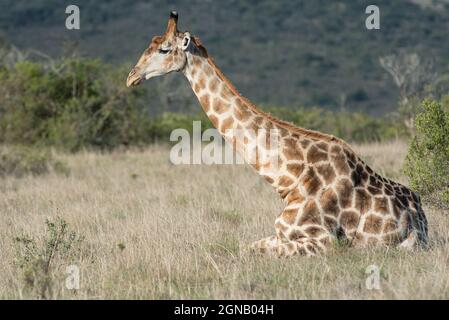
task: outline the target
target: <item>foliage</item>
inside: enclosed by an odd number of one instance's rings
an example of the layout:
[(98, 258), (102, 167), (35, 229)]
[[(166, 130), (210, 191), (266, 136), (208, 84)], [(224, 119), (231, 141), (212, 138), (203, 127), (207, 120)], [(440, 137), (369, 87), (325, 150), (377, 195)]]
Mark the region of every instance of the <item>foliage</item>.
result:
[(12, 175), (13, 176), (20, 177), (28, 174), (37, 175), (45, 174), (51, 171), (59, 173), (67, 174), (69, 170), (62, 160), (56, 160), (48, 150), (39, 149), (22, 146), (0, 146), (0, 176)]
[(279, 118), (293, 123), (298, 126), (320, 131), (331, 134), (349, 141), (361, 142), (387, 140), (399, 137), (403, 137), (407, 135), (406, 129), (403, 124), (384, 118), (376, 118), (360, 112), (346, 112), (348, 111), (333, 112), (316, 107), (312, 108), (302, 108), (304, 107), (295, 110), (286, 108), (267, 108), (268, 111)]
[(212, 127), (212, 125), (203, 112), (199, 113), (189, 114), (178, 113), (172, 112), (165, 112), (155, 117), (150, 121), (149, 134), (156, 140), (168, 141), (171, 132), (176, 129), (180, 128), (185, 129), (191, 133), (193, 125), (193, 121), (201, 121), (201, 130), (203, 131), (207, 129)]
[(405, 172), (410, 179), (411, 185), (422, 195), (432, 200), (435, 204), (440, 206), (449, 207), (449, 110), (444, 108), (440, 102), (433, 100), (425, 100), (422, 104), (422, 111), (416, 117), (415, 121), (416, 131), (416, 135), (410, 143), (409, 149), (404, 168)]
[[(407, 131), (405, 126), (401, 123), (383, 118), (376, 118), (360, 112), (351, 113), (346, 111), (334, 112), (317, 107), (311, 108), (307, 108), (301, 107), (295, 110), (290, 108), (283, 108), (265, 107), (264, 110), (278, 118), (309, 129), (316, 130), (335, 135), (346, 140), (356, 142), (362, 142), (388, 140), (400, 137), (407, 137)], [(214, 127), (205, 114), (201, 111), (196, 113), (188, 114), (173, 112), (165, 112), (159, 115), (152, 117), (148, 123), (149, 126), (147, 131), (153, 140), (158, 140), (167, 141), (170, 134), (174, 129), (181, 128), (191, 132), (192, 130), (192, 121), (201, 121), (201, 131)]]
[(88, 146), (95, 146), (110, 148), (118, 145), (137, 144), (146, 139), (145, 133), (138, 130), (146, 130), (145, 122), (149, 119), (143, 116), (144, 110), (137, 100), (142, 90), (127, 90), (123, 83), (123, 75), (127, 73), (123, 69), (111, 68), (95, 60), (79, 59), (67, 59), (59, 61), (53, 68), (47, 68), (42, 64), (35, 63), (28, 61), (17, 63), (12, 70), (3, 69), (0, 73), (1, 88), (0, 93), (3, 97), (0, 103), (0, 142), (13, 144), (18, 143), (23, 144), (50, 145), (71, 150), (76, 150)]
[[(81, 10), (81, 31), (65, 32), (66, 37), (49, 37), (50, 34), (59, 34), (64, 26), (66, 4), (56, 0), (36, 0), (30, 1), (2, 0), (0, 6), (0, 29), (7, 39), (23, 50), (33, 48), (56, 57), (64, 53), (63, 41), (77, 42), (79, 51), (93, 57), (116, 63), (124, 62), (135, 63), (138, 57), (148, 44), (152, 36), (162, 34), (166, 25), (168, 12), (174, 8), (180, 13), (180, 30), (188, 30), (199, 37), (225, 73), (243, 93), (257, 103), (291, 106), (300, 105), (318, 105), (335, 111), (341, 106), (340, 95), (349, 97), (344, 106), (350, 111), (364, 111), (378, 116), (395, 110), (399, 90), (381, 67), (378, 58), (402, 52), (436, 60), (434, 66), (439, 73), (447, 72), (449, 44), (447, 37), (449, 4), (445, 1), (402, 1), (380, 0), (375, 2), (381, 10), (381, 29), (368, 31), (365, 27), (365, 9), (371, 2), (347, 0), (281, 1), (263, 0), (259, 1), (243, 0), (224, 1), (138, 0), (133, 1), (111, 0), (106, 5), (100, 1), (81, 0), (77, 2)], [(194, 105), (195, 99), (191, 94), (188, 99)], [(178, 109), (172, 111), (182, 111), (182, 106), (174, 105)], [(164, 97), (170, 96), (165, 90)]]
[(47, 299), (53, 297), (54, 272), (69, 261), (74, 259), (80, 254), (80, 246), (85, 237), (78, 235), (75, 231), (70, 231), (67, 222), (58, 216), (54, 221), (47, 219), (45, 222), (47, 231), (44, 238), (38, 239), (25, 235), (15, 237), (14, 242), (16, 243), (17, 255), (16, 262), (22, 272), (25, 290), (36, 294), (38, 298)]
[[(128, 69), (104, 64), (97, 60), (81, 58), (67, 58), (49, 65), (25, 60), (15, 64), (13, 68), (0, 70), (0, 94), (3, 98), (0, 102), (0, 143), (40, 146), (52, 146), (63, 150), (75, 151), (85, 148), (96, 148), (109, 149), (121, 146), (135, 145), (140, 146), (156, 141), (167, 141), (171, 131), (177, 128), (183, 128), (191, 131), (193, 120), (202, 120), (202, 130), (208, 129), (212, 126), (203, 111), (186, 113), (162, 111), (158, 113), (153, 110), (161, 110), (157, 92), (149, 90), (150, 86), (141, 86), (131, 90), (125, 87), (124, 80)], [(282, 119), (304, 127), (330, 133), (351, 141), (369, 141), (387, 139), (405, 135), (402, 126), (386, 119), (372, 117), (363, 113), (335, 112), (318, 108), (265, 108), (270, 112)], [(197, 102), (195, 108), (200, 109)]]

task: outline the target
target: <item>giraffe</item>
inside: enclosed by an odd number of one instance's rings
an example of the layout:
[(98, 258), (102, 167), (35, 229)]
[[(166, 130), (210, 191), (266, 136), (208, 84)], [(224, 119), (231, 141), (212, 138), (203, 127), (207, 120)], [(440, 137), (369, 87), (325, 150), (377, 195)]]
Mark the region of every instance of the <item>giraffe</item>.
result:
[(370, 246), (394, 246), (410, 249), (427, 244), (427, 221), (418, 195), (403, 185), (385, 178), (375, 172), (342, 140), (330, 135), (298, 127), (273, 117), (261, 110), (240, 94), (216, 65), (199, 39), (188, 32), (180, 32), (177, 26), (178, 14), (172, 10), (164, 36), (155, 36), (127, 77), (127, 87), (136, 86), (144, 80), (177, 71), (185, 75), (207, 116), (220, 133), (229, 141), (235, 143), (235, 138), (227, 134), (237, 129), (243, 131), (243, 142), (236, 146), (237, 151), (244, 154), (251, 142), (261, 148), (269, 149), (266, 145), (262, 146), (257, 136), (249, 133), (253, 130), (264, 130), (268, 132), (278, 131), (279, 141), (276, 147), (278, 161), (256, 159), (249, 164), (280, 194), (285, 206), (275, 220), (275, 235), (254, 242), (250, 247), (254, 252), (278, 257), (297, 255), (310, 256), (326, 253), (334, 241), (344, 240), (352, 246), (362, 248)]

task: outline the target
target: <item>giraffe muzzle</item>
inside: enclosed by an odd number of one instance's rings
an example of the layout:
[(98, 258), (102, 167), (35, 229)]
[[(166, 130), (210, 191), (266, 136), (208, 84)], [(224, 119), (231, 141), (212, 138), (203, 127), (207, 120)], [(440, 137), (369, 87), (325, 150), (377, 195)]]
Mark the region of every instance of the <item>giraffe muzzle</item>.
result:
[(126, 84), (128, 88), (129, 87), (136, 86), (140, 84), (142, 80), (142, 78), (140, 74), (136, 68), (133, 68), (129, 74), (127, 80)]

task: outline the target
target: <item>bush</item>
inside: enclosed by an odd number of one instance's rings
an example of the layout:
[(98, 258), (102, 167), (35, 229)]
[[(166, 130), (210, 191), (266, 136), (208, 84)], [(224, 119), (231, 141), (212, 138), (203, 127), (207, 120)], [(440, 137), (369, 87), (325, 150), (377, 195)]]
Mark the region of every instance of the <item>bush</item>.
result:
[[(135, 145), (142, 146), (161, 139), (167, 141), (171, 131), (177, 128), (183, 128), (192, 131), (192, 120), (203, 120), (202, 126), (203, 131), (212, 126), (196, 102), (197, 113), (186, 114), (178, 112), (166, 112), (154, 114), (154, 110), (168, 109), (183, 104), (179, 101), (171, 102), (171, 107), (164, 104), (160, 98), (157, 86), (140, 86), (131, 90), (125, 87), (125, 80), (128, 68), (107, 65), (96, 60), (76, 58), (62, 60), (50, 65), (27, 61), (19, 62), (10, 69), (0, 69), (0, 97), (0, 143), (45, 146), (52, 146), (63, 150), (75, 151), (85, 148), (97, 148), (110, 149), (121, 146)], [(301, 108), (296, 110), (284, 108), (270, 108), (270, 112), (282, 119), (304, 127), (326, 132), (351, 141), (368, 141), (388, 139), (403, 135), (403, 126), (391, 120), (371, 117), (363, 113), (333, 112), (318, 108)], [(180, 91), (174, 85), (160, 89), (166, 91)], [(184, 94), (180, 93), (180, 100), (188, 100)], [(191, 107), (183, 105), (184, 111)]]
[(389, 119), (381, 118), (376, 118), (360, 112), (346, 112), (348, 111), (333, 112), (315, 107), (313, 108), (300, 108), (295, 110), (284, 108), (267, 108), (269, 112), (280, 119), (291, 122), (296, 125), (334, 135), (345, 140), (355, 142), (365, 142), (387, 140), (407, 136), (407, 132), (405, 126), (401, 123)]
[(96, 60), (82, 59), (63, 59), (51, 68), (41, 64), (28, 61), (17, 63), (13, 69), (0, 71), (1, 88), (0, 93), (3, 97), (0, 103), (0, 142), (14, 144), (50, 145), (73, 151), (86, 147), (112, 148), (121, 145), (147, 143), (152, 138), (147, 135), (149, 117), (145, 115), (146, 109), (139, 97), (145, 93), (144, 88), (128, 91), (124, 84), (127, 69), (107, 66)]
[(422, 111), (415, 117), (415, 126), (416, 134), (410, 144), (404, 168), (405, 172), (410, 179), (411, 186), (438, 206), (449, 208), (449, 112), (444, 110), (440, 102), (429, 100), (425, 100), (422, 104)]
[(55, 221), (45, 220), (46, 232), (44, 236), (38, 239), (25, 235), (18, 236), (13, 239), (16, 246), (16, 252), (17, 254), (15, 262), (22, 273), (23, 289), (34, 298), (47, 299), (54, 298), (55, 294), (56, 284), (55, 278), (59, 278), (55, 271), (59, 271), (63, 265), (69, 265), (80, 257), (81, 251), (81, 245), (84, 240), (84, 236), (80, 236), (76, 232), (71, 231), (66, 221), (60, 217), (56, 217)]
[(164, 141), (169, 141), (169, 138), (172, 131), (179, 128), (185, 129), (191, 133), (193, 126), (193, 121), (201, 121), (201, 130), (203, 131), (207, 129), (213, 127), (211, 123), (204, 113), (186, 114), (170, 112), (165, 112), (160, 115), (156, 116), (152, 118), (149, 124), (149, 134), (156, 140), (162, 139)]
[(24, 291), (34, 298), (47, 299), (52, 298), (57, 295), (54, 291), (55, 289), (55, 278), (59, 278), (55, 271), (60, 271), (62, 265), (68, 265), (75, 260), (79, 259), (81, 252), (81, 245), (85, 237), (78, 235), (75, 231), (70, 231), (67, 222), (58, 216), (54, 221), (46, 219), (46, 234), (42, 237), (38, 239), (25, 235), (18, 236), (13, 239), (16, 245), (17, 254), (15, 262), (21, 271)]
[(37, 175), (45, 174), (51, 171), (67, 174), (68, 173), (68, 169), (64, 163), (58, 160), (55, 160), (50, 152), (46, 150), (39, 150), (34, 148), (21, 146), (0, 146), (0, 177), (10, 175), (20, 177), (28, 174)]

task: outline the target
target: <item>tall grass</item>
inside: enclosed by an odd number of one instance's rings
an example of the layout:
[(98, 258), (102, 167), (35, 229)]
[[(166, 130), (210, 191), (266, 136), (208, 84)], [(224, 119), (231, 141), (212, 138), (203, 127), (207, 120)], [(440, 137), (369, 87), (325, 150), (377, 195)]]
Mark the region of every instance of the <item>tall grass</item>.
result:
[[(426, 213), (429, 219), (431, 246), (428, 251), (405, 252), (394, 249), (362, 250), (338, 248), (326, 256), (311, 258), (297, 257), (279, 260), (251, 255), (247, 247), (252, 241), (274, 234), (273, 221), (283, 206), (273, 190), (248, 167), (241, 165), (207, 166), (203, 165), (175, 166), (169, 163), (169, 150), (165, 147), (154, 145), (143, 151), (131, 150), (108, 153), (82, 152), (75, 154), (57, 154), (70, 167), (70, 175), (61, 175), (54, 172), (38, 176), (28, 175), (21, 178), (6, 176), (0, 179), (0, 298), (35, 298), (25, 287), (21, 270), (14, 262), (18, 254), (14, 247), (14, 238), (24, 232), (31, 237), (40, 238), (47, 233), (46, 219), (54, 220), (58, 216), (65, 220), (73, 232), (85, 236), (80, 253), (58, 260), (59, 269), (53, 271), (52, 294), (45, 298), (107, 299), (176, 299), (219, 298), (250, 299), (257, 298), (280, 299), (449, 299), (449, 250), (447, 246), (449, 227), (449, 216), (444, 212), (425, 204)], [(393, 143), (362, 145), (355, 147), (372, 166), (387, 175), (408, 183), (399, 171), (407, 149), (405, 144), (398, 141)], [(81, 273), (79, 290), (68, 290), (65, 286), (65, 265), (76, 264)], [(380, 290), (368, 290), (365, 285), (367, 266), (375, 264), (381, 269)]]

